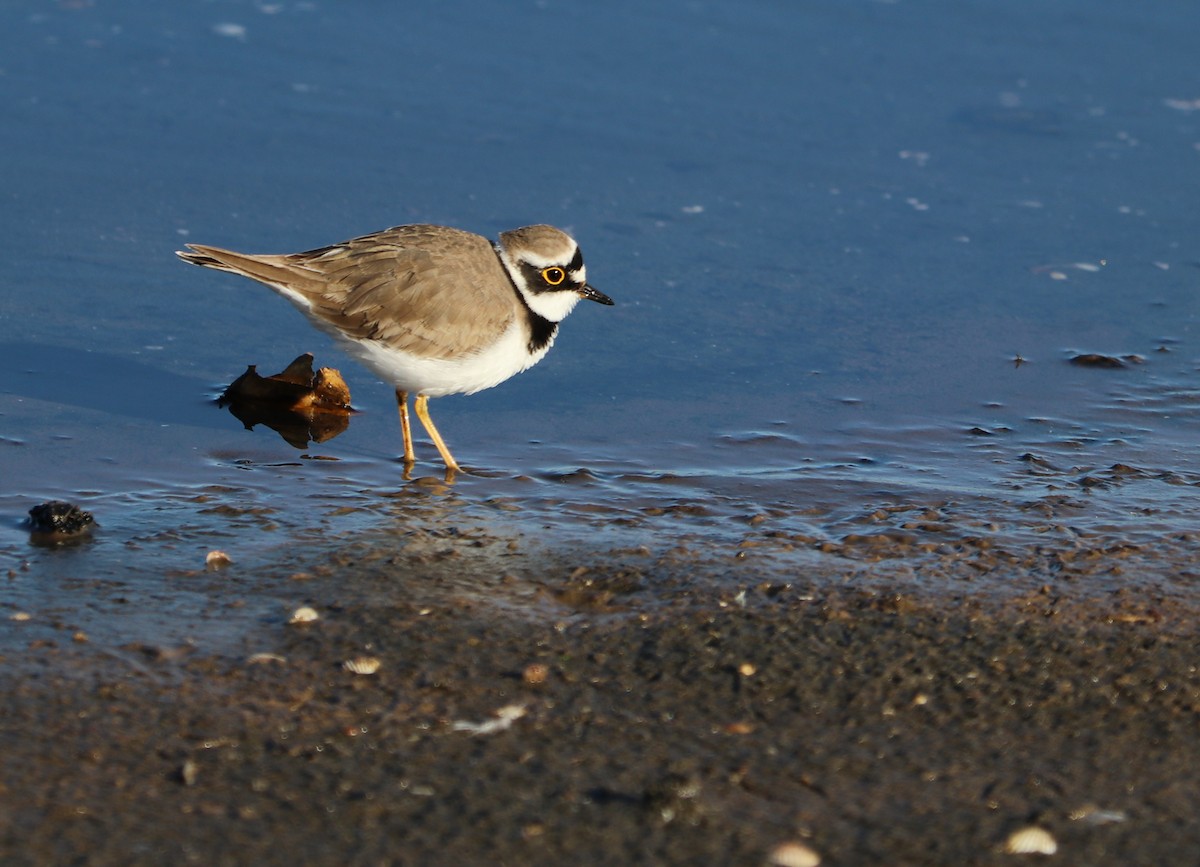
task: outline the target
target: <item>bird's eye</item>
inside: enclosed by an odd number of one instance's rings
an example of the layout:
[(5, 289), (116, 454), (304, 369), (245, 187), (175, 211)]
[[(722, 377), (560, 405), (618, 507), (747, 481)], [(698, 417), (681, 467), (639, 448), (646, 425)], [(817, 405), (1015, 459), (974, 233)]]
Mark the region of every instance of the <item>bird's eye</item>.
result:
[(549, 267), (541, 270), (541, 275), (547, 284), (554, 286), (558, 286), (564, 281), (566, 274), (562, 268), (556, 267)]

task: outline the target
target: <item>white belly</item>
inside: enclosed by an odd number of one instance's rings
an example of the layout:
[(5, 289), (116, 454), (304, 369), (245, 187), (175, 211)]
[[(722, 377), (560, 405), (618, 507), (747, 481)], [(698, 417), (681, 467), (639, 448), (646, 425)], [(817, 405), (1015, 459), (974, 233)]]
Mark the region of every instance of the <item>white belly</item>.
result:
[(407, 392), (435, 397), (461, 393), (470, 394), (492, 387), (529, 368), (545, 356), (553, 342), (553, 338), (538, 352), (530, 355), (524, 330), (515, 319), (501, 338), (485, 350), (455, 359), (426, 358), (395, 350), (378, 341), (355, 342), (335, 333), (343, 349), (383, 380)]

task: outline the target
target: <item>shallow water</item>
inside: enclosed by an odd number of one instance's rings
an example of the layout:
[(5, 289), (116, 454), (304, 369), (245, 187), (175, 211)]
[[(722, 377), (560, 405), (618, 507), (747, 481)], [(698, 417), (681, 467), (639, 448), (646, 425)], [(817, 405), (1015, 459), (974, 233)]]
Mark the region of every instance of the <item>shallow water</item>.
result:
[[(0, 85), (12, 115), (0, 131), (5, 163), (7, 277), (0, 289), (0, 567), (8, 576), (0, 604), (32, 619), (6, 631), (20, 642), (79, 630), (104, 641), (245, 640), (247, 624), (278, 620), (314, 568), (365, 551), (402, 562), (431, 544), (464, 553), (454, 592), (518, 599), (550, 553), (625, 551), (652, 560), (684, 548), (731, 588), (766, 573), (802, 580), (906, 580), (925, 591), (1011, 593), (1049, 584), (1073, 594), (1134, 587), (1195, 597), (1197, 359), (1200, 115), (1192, 42), (1200, 11), (1183, 2), (1133, 9), (1116, 2), (1016, 4), (858, 2), (811, 6), (681, 3), (577, 7), (538, 2), (503, 10), (463, 0), (423, 14), (321, 3), (204, 3), (131, 11), (72, 3), (0, 11), (5, 36)], [(402, 480), (391, 390), (352, 365), (283, 301), (249, 282), (184, 267), (171, 253), (188, 240), (270, 252), (305, 249), (397, 223), (435, 221), (488, 233), (544, 220), (579, 237), (594, 281), (618, 306), (581, 305), (542, 365), (485, 394), (434, 401), (433, 413), (458, 458), (481, 472), (444, 488), (427, 444), (415, 483)], [(250, 364), (272, 373), (304, 350), (345, 373), (360, 412), (341, 437), (298, 451), (262, 426), (249, 432), (210, 399)], [(60, 549), (32, 547), (21, 521), (32, 504), (65, 497), (94, 512), (100, 527), (91, 540)], [(1081, 353), (1134, 357), (1119, 368), (1070, 364)], [(229, 551), (232, 568), (204, 571), (210, 549)]]

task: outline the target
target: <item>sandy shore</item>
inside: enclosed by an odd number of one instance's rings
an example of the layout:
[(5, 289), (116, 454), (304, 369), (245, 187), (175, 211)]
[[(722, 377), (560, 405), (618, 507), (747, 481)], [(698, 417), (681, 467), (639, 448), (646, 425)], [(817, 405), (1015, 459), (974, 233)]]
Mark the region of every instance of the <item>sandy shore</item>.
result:
[[(789, 851), (828, 864), (1012, 864), (1024, 857), (1003, 852), (1010, 834), (1033, 825), (1050, 833), (1063, 864), (1172, 864), (1199, 850), (1200, 687), (1192, 611), (1184, 604), (1092, 600), (1071, 604), (1042, 593), (1002, 604), (947, 597), (926, 599), (875, 589), (824, 590), (772, 575), (724, 593), (689, 583), (686, 565), (675, 571), (677, 593), (650, 606), (637, 601), (648, 575), (586, 562), (570, 571), (553, 566), (526, 617), (503, 614), (482, 600), (450, 596), (443, 602), (328, 602), (312, 624), (263, 623), (263, 657), (211, 654), (192, 646), (100, 648), (67, 640), (40, 645), (4, 666), (5, 713), (0, 728), (0, 853), (5, 864), (766, 864)], [(355, 674), (343, 662), (377, 659), (375, 673)], [(335, 568), (321, 580), (332, 589), (342, 577)]]

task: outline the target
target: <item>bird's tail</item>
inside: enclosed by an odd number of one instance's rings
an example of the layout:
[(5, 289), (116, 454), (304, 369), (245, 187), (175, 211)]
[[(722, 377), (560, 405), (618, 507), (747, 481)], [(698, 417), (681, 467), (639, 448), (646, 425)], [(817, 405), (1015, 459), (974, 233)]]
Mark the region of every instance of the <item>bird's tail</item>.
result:
[(209, 248), (202, 245), (187, 244), (188, 250), (181, 250), (175, 251), (176, 255), (184, 261), (194, 265), (220, 270), (232, 273), (240, 273), (233, 268), (212, 255), (208, 251), (216, 248)]

